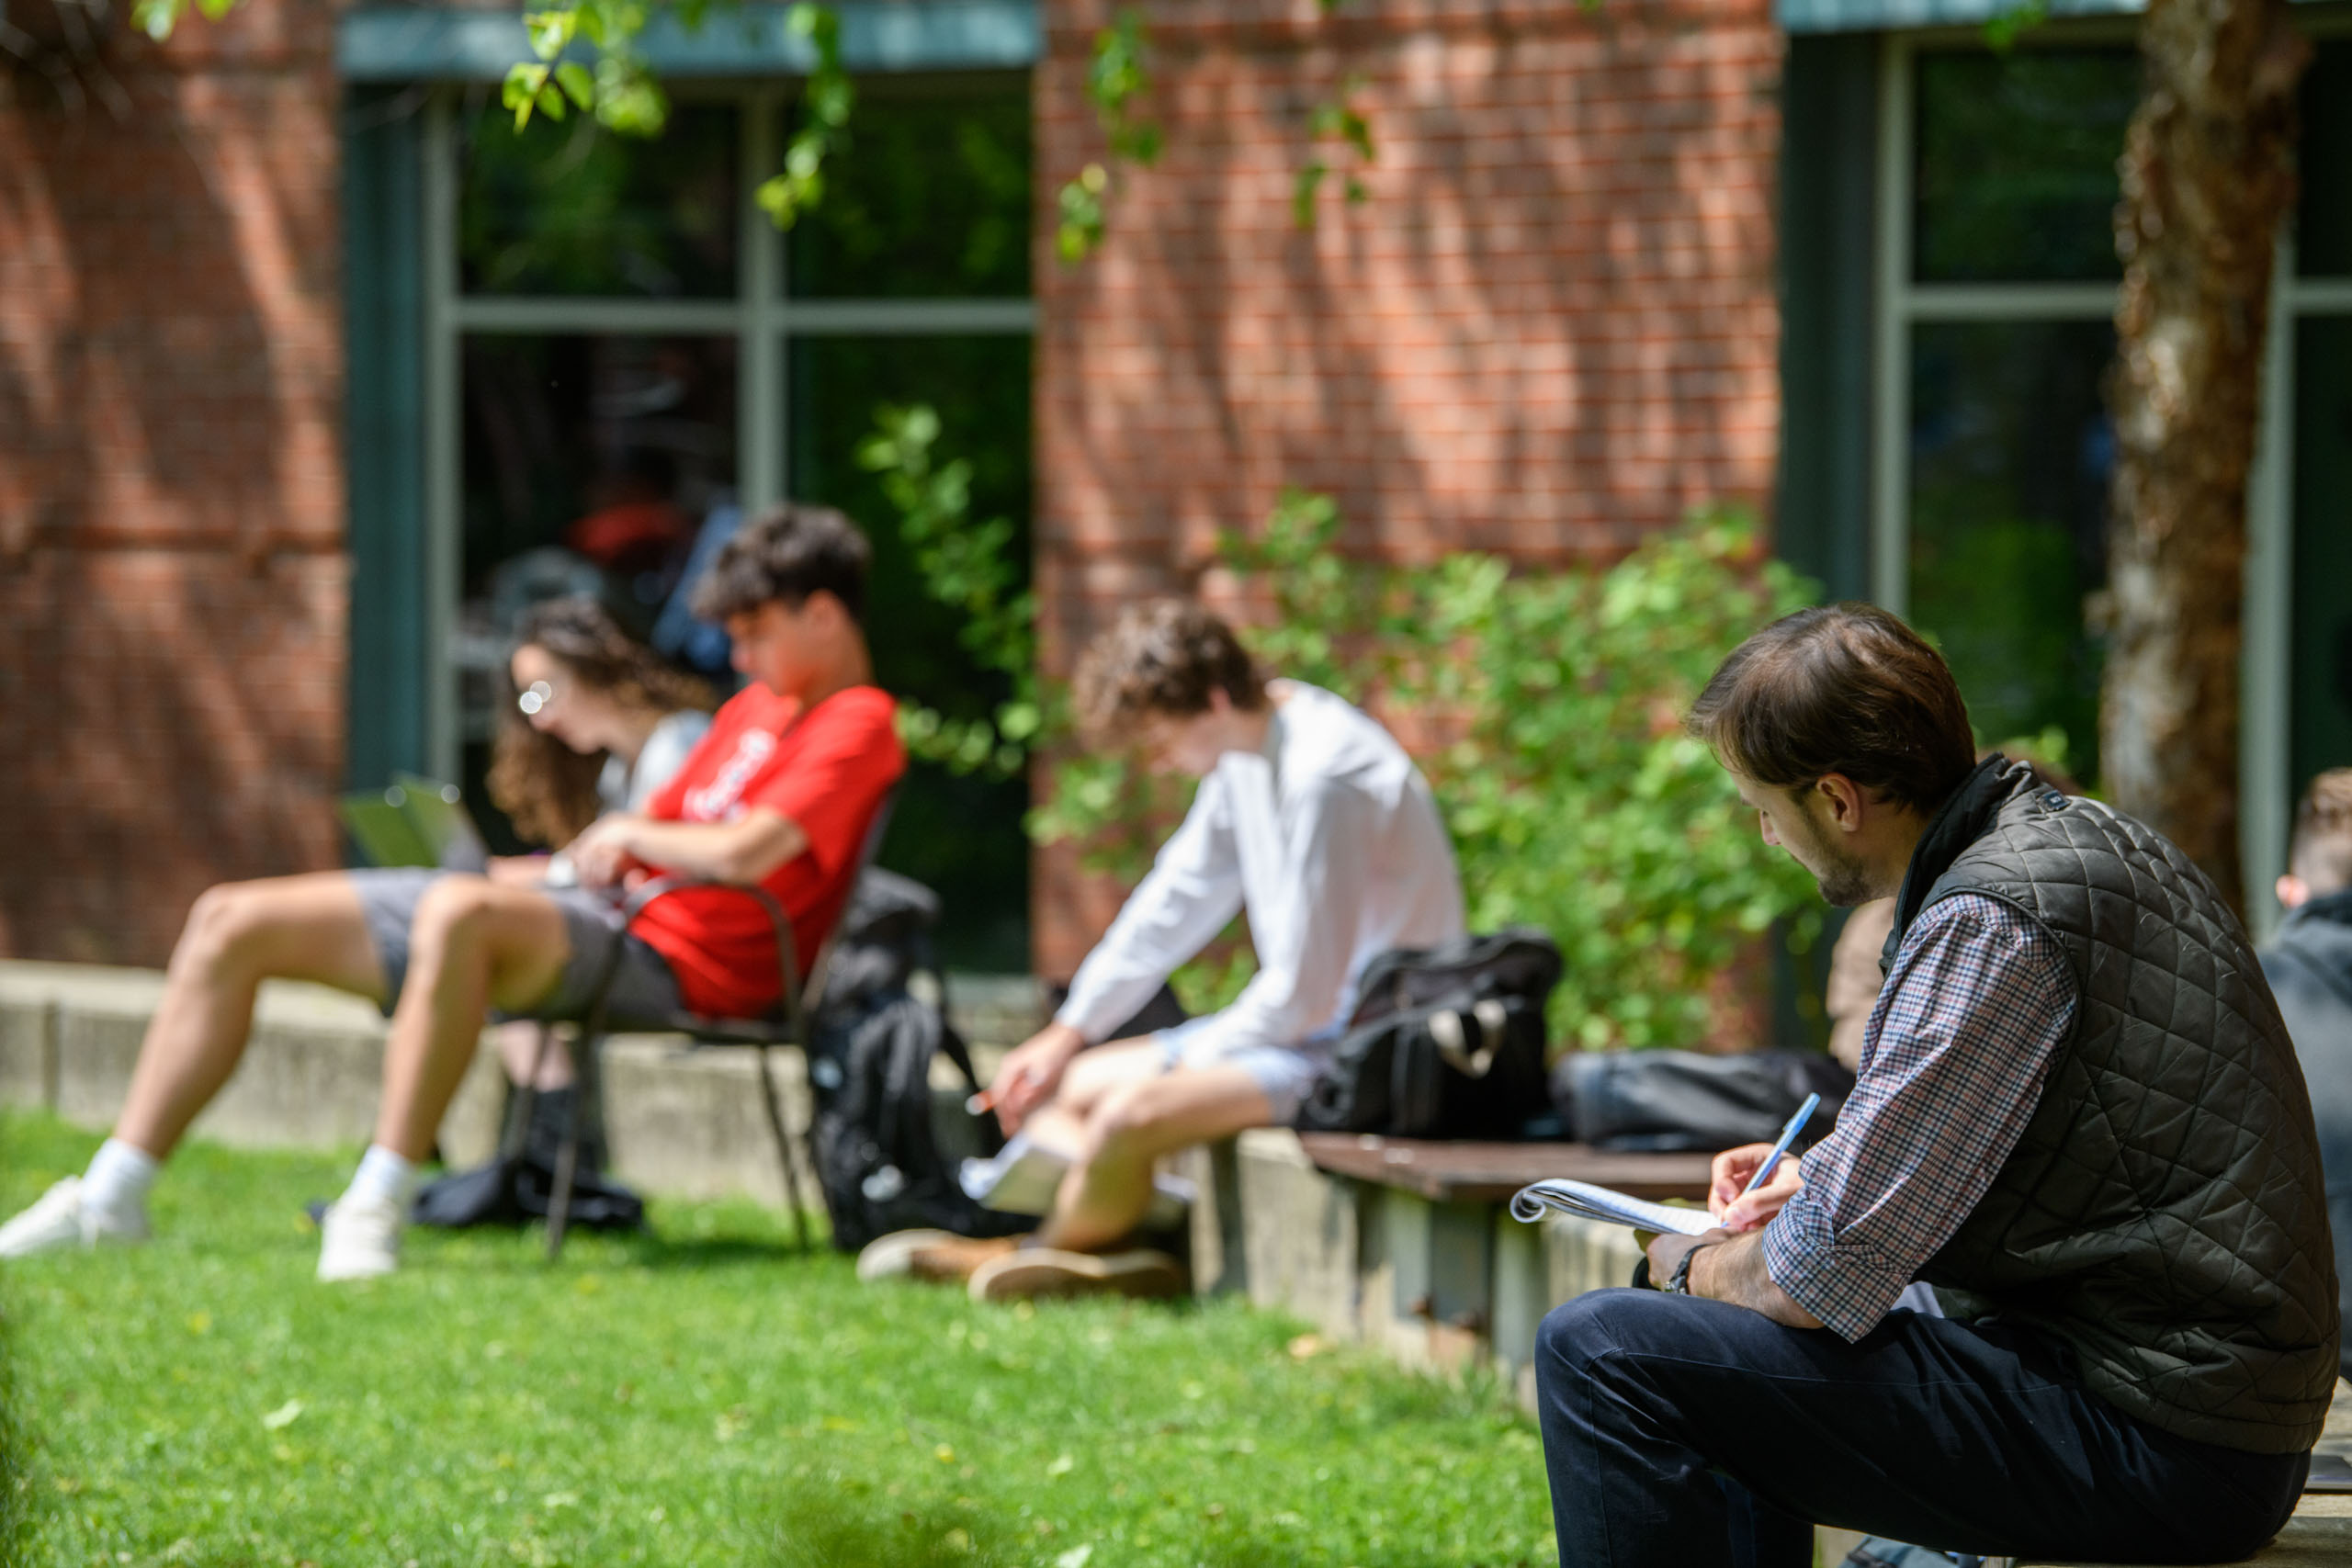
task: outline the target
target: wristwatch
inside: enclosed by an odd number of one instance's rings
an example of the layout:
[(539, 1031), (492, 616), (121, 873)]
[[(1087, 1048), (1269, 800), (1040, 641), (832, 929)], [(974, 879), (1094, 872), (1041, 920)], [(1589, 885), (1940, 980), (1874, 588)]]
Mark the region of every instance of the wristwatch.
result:
[(1657, 1288), (1668, 1293), (1690, 1295), (1689, 1280), (1693, 1259), (1704, 1247), (1693, 1246), (1682, 1255), (1664, 1284)]

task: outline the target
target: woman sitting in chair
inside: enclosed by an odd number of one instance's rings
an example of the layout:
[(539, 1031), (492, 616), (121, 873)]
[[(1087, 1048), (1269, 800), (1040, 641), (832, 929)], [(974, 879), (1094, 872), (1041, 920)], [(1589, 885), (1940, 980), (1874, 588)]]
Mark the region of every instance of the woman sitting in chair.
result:
[[(562, 848), (605, 813), (640, 811), (681, 767), (709, 728), (714, 695), (706, 682), (669, 666), (653, 649), (629, 637), (597, 601), (572, 596), (537, 604), (522, 617), (509, 665), (511, 703), (501, 711), (486, 791), (524, 840), (555, 848), (555, 854), (493, 860), (489, 874), (499, 880), (576, 886), (578, 875)], [(574, 1075), (569, 1051), (538, 1022), (517, 1020), (492, 1032), (508, 1079), (544, 1092), (568, 1089)]]

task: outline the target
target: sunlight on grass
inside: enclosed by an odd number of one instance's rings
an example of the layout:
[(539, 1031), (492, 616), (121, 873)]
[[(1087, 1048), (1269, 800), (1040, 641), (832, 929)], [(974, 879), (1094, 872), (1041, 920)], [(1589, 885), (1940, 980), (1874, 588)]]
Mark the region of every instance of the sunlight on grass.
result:
[[(979, 1308), (945, 1291), (861, 1288), (842, 1258), (796, 1255), (776, 1215), (745, 1203), (655, 1204), (650, 1236), (577, 1235), (555, 1269), (541, 1261), (537, 1233), (415, 1234), (397, 1277), (330, 1290), (311, 1280), (317, 1242), (300, 1207), (342, 1185), (347, 1158), (191, 1146), (155, 1192), (156, 1241), (146, 1248), (26, 1259), (0, 1275), (17, 1438), (0, 1427), (0, 1528), (22, 1530), (15, 1560), (41, 1563), (770, 1563), (1088, 1567), (1538, 1563), (1553, 1560), (1539, 1442), (1490, 1382), (1442, 1385), (1348, 1350), (1298, 1360), (1284, 1350), (1299, 1325), (1230, 1303)], [(42, 1117), (0, 1120), (0, 1208), (10, 1213), (84, 1162), (97, 1140)]]

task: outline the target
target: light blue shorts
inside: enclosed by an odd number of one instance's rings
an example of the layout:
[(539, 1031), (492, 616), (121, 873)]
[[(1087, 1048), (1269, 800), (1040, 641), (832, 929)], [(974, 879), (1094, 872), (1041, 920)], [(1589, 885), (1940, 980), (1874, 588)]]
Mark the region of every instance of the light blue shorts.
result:
[(1229, 1065), (1242, 1068), (1264, 1093), (1272, 1107), (1274, 1125), (1291, 1125), (1330, 1056), (1329, 1041), (1309, 1040), (1289, 1047), (1252, 1043), (1220, 1050), (1204, 1029), (1216, 1015), (1207, 1015), (1154, 1033), (1151, 1037), (1161, 1052), (1161, 1071)]

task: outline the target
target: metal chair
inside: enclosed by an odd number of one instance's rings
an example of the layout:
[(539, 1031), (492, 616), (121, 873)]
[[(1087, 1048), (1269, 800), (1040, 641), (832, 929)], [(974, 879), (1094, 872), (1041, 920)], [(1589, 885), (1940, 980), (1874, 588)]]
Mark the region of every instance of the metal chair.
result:
[[(757, 1051), (756, 1069), (764, 1110), (774, 1138), (798, 1249), (808, 1251), (810, 1244), (794, 1142), (772, 1074), (771, 1053), (780, 1046), (808, 1051), (807, 1021), (811, 1009), (821, 999), (823, 976), (834, 943), (831, 931), (805, 977), (800, 972), (791, 922), (780, 901), (762, 886), (694, 878), (661, 878), (639, 886), (627, 901), (625, 928), (658, 898), (689, 888), (721, 889), (752, 899), (769, 922), (778, 963), (780, 1003), (770, 1013), (759, 1019), (727, 1019), (682, 1011), (665, 1018), (619, 1021), (644, 1032), (686, 1034), (691, 1049), (749, 1048)], [(601, 1050), (607, 1032), (606, 998), (622, 945), (616, 939), (574, 1048), (577, 1086), (558, 1154), (549, 1203), (547, 1251), (550, 1262), (559, 1257), (565, 1238), (582, 1126), (588, 1114), (602, 1115)], [(878, 850), (888, 822), (892, 802), (886, 798), (871, 827), (849, 881), (852, 891)], [(529, 1122), (526, 1100), (522, 1121)]]

